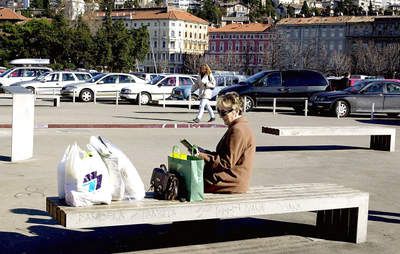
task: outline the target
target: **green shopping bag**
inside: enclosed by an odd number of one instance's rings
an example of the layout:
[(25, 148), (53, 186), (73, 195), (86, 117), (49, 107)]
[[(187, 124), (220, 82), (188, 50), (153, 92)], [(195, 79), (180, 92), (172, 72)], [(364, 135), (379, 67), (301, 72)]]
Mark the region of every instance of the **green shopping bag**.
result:
[[(187, 159), (180, 159), (184, 156), (168, 156), (168, 169), (171, 171), (176, 171), (181, 177), (181, 179), (184, 179), (187, 194), (186, 199), (188, 201), (200, 201), (204, 199), (204, 183), (203, 178), (204, 160), (199, 158), (195, 156), (187, 155)], [(175, 154), (173, 152), (171, 155)]]

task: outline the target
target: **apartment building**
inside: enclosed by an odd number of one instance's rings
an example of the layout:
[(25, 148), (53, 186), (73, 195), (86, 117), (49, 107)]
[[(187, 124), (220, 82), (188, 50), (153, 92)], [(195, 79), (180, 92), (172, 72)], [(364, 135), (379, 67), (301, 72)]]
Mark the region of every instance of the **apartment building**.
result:
[(247, 74), (253, 74), (263, 69), (265, 58), (265, 52), (269, 45), (268, 45), (271, 37), (271, 33), (270, 31), (271, 25), (258, 23), (252, 23), (248, 24), (231, 24), (218, 28), (209, 28), (209, 49), (205, 56), (207, 62), (215, 69), (231, 71), (238, 71)]
[[(202, 55), (208, 48), (208, 22), (189, 13), (178, 9), (169, 8), (156, 8), (138, 9), (118, 11), (112, 12), (112, 20), (122, 20), (127, 28), (135, 29), (146, 26), (149, 33), (150, 43), (150, 51), (147, 55), (145, 60), (140, 64), (146, 72), (168, 72), (175, 73), (182, 72), (183, 66), (183, 54), (197, 54)], [(100, 16), (104, 16), (104, 13), (99, 13)]]
[(277, 23), (277, 32), (285, 37), (286, 47), (291, 47), (294, 45), (302, 49), (312, 47), (326, 50), (328, 56), (332, 55), (334, 52), (347, 54), (352, 50), (353, 46), (359, 42), (366, 43), (374, 42), (383, 45), (394, 42), (400, 42), (400, 17), (392, 16), (343, 16), (339, 17), (323, 17), (301, 18), (291, 18), (283, 19)]

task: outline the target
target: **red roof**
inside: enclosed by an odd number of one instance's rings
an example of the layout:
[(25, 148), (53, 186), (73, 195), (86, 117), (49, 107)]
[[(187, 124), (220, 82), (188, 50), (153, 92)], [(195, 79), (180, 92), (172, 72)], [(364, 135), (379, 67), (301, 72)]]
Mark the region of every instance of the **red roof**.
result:
[(263, 32), (270, 28), (272, 26), (269, 24), (255, 23), (245, 24), (236, 23), (232, 24), (229, 24), (225, 26), (218, 28), (209, 28), (209, 33), (213, 33), (213, 32), (218, 33), (225, 32), (223, 33), (234, 32), (232, 33), (244, 32), (248, 33), (249, 32)]
[(8, 8), (6, 8), (0, 7), (0, 21), (3, 20), (12, 20), (19, 21), (26, 20), (28, 19), (24, 16), (15, 12)]
[[(160, 19), (171, 20), (181, 20), (195, 23), (199, 23), (207, 25), (208, 21), (204, 20), (185, 11), (176, 9), (167, 9), (169, 10), (159, 8), (161, 9), (145, 9), (131, 10), (113, 11), (111, 16), (115, 17), (122, 16), (129, 17), (133, 20), (156, 20)], [(98, 12), (96, 16), (103, 16), (106, 14), (103, 12)]]

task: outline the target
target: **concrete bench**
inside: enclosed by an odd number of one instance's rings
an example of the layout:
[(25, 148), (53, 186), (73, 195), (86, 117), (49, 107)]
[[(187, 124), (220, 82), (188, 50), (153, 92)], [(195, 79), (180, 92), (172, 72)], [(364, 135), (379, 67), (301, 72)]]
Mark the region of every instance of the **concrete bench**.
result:
[(376, 150), (380, 150), (394, 152), (395, 150), (395, 145), (396, 129), (394, 128), (379, 127), (359, 126), (334, 126), (336, 127), (328, 126), (320, 126), (316, 127), (304, 126), (276, 127), (268, 127), (262, 126), (262, 132), (265, 133), (280, 136), (370, 136), (370, 148)]
[(56, 197), (46, 197), (46, 211), (59, 223), (67, 228), (86, 228), (154, 223), (155, 224), (197, 220), (221, 219), (288, 213), (300, 212), (317, 211), (316, 230), (322, 238), (334, 239), (359, 243), (366, 242), (369, 194), (334, 184), (312, 183), (298, 184), (251, 188), (247, 194), (206, 194), (203, 202), (190, 202), (168, 201), (146, 198), (141, 201), (122, 201), (114, 202), (110, 205), (98, 205), (84, 208), (66, 206), (64, 202)]

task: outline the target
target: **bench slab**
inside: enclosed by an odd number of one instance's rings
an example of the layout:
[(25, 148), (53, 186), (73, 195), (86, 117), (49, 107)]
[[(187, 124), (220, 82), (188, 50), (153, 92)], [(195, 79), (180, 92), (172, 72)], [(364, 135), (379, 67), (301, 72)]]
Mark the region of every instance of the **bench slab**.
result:
[(341, 234), (345, 236), (344, 240), (360, 243), (366, 241), (369, 194), (334, 184), (298, 184), (251, 188), (249, 192), (244, 194), (206, 194), (203, 202), (190, 202), (168, 201), (146, 198), (141, 201), (120, 201), (107, 205), (99, 205), (88, 207), (69, 207), (61, 200), (56, 197), (47, 197), (46, 202), (46, 211), (62, 225), (68, 228), (86, 228), (153, 223), (168, 223), (182, 221), (233, 218), (297, 212), (318, 211), (317, 220), (317, 230), (324, 235), (329, 232), (336, 231), (340, 228)]
[(280, 136), (370, 136), (370, 149), (389, 151), (391, 152), (395, 151), (395, 145), (396, 129), (394, 128), (379, 127), (363, 126), (296, 126), (274, 127), (270, 127), (262, 126), (262, 133)]

